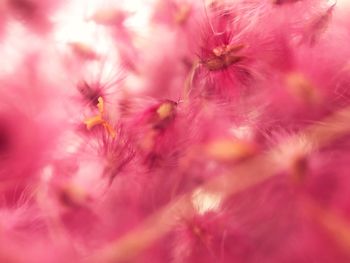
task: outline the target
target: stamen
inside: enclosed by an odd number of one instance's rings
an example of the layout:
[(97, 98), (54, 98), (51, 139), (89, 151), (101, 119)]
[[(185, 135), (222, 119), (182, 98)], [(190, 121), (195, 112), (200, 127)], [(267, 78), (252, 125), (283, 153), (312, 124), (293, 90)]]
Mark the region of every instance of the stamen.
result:
[(157, 110), (157, 113), (160, 119), (163, 120), (171, 116), (173, 112), (174, 108), (174, 105), (171, 103), (167, 102), (160, 105)]
[(100, 97), (98, 98), (98, 102), (97, 106), (100, 113), (101, 114), (105, 113), (104, 112), (104, 101), (102, 97)]
[(86, 125), (88, 130), (90, 130), (94, 127), (98, 125), (100, 125), (104, 123), (104, 121), (100, 115), (98, 115), (93, 117), (92, 117), (85, 120), (84, 122)]
[(166, 101), (159, 105), (158, 107), (153, 114), (154, 114), (151, 121), (153, 128), (158, 129), (162, 129), (166, 127), (174, 118), (176, 113), (175, 111), (176, 107), (177, 104), (171, 101)]
[(212, 50), (212, 57), (211, 57), (205, 61), (204, 62), (205, 66), (211, 71), (215, 71), (227, 68), (233, 64), (234, 64), (242, 60), (245, 57), (235, 54), (244, 48), (244, 45), (222, 45), (217, 47)]
[(85, 120), (84, 123), (86, 126), (88, 130), (90, 130), (94, 127), (100, 125), (102, 125), (104, 128), (111, 136), (113, 139), (116, 135), (116, 133), (114, 129), (110, 123), (104, 118), (104, 102), (102, 97), (99, 97), (97, 106), (99, 113), (98, 115), (91, 117)]

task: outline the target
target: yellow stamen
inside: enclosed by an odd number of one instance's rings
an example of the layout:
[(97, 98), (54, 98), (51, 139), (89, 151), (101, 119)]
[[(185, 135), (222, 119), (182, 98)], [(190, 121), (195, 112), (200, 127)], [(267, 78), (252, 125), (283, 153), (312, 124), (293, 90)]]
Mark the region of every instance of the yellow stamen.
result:
[(94, 127), (100, 125), (102, 125), (104, 128), (111, 136), (113, 139), (116, 135), (116, 133), (114, 129), (110, 123), (104, 118), (104, 102), (102, 97), (99, 97), (97, 106), (99, 113), (95, 116), (89, 118), (84, 121), (84, 123), (86, 126), (88, 130), (90, 130)]
[(102, 97), (100, 97), (98, 98), (98, 102), (97, 106), (99, 111), (101, 115), (104, 113), (104, 102)]
[(163, 120), (169, 117), (170, 117), (173, 112), (174, 108), (174, 105), (171, 103), (167, 102), (160, 105), (157, 110), (157, 113), (160, 119)]
[(94, 127), (98, 125), (104, 124), (105, 121), (104, 121), (100, 115), (96, 115), (96, 116), (91, 117), (85, 120), (84, 123), (85, 123), (88, 130), (90, 130)]

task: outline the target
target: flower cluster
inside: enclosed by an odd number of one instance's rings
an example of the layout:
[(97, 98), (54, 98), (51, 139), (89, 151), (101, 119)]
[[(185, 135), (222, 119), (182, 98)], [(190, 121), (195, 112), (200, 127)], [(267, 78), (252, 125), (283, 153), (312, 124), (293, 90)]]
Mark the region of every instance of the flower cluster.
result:
[(129, 1), (3, 0), (0, 4), (0, 51), (2, 55), (0, 76), (0, 262), (21, 262), (158, 263), (255, 263), (293, 262), (350, 263), (350, 106), (350, 20), (348, 14), (350, 7), (345, 0), (139, 0)]

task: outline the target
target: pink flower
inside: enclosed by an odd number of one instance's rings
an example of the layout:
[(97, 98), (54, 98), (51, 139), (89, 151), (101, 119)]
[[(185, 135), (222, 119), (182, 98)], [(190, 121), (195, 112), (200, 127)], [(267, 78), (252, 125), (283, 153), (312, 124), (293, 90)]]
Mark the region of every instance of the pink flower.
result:
[[(348, 8), (345, 1), (309, 0), (181, 0), (137, 1), (148, 4), (140, 8), (131, 1), (81, 2), (75, 1), (63, 6), (63, 1), (6, 0), (0, 3), (0, 30), (2, 61), (0, 74), (0, 262), (150, 262), (193, 263), (321, 262), (349, 262), (350, 232), (349, 173), (350, 91)], [(63, 14), (77, 11), (72, 20), (60, 21), (58, 7)], [(58, 22), (70, 23), (62, 34)], [(86, 42), (91, 31), (95, 39)], [(70, 31), (79, 25), (79, 30)]]

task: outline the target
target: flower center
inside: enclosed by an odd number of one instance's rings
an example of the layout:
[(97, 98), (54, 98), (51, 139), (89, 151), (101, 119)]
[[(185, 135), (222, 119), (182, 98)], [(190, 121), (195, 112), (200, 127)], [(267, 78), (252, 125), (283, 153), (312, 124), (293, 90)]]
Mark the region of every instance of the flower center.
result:
[(205, 61), (204, 60), (204, 65), (211, 71), (215, 71), (225, 69), (232, 65), (242, 60), (243, 56), (238, 55), (237, 53), (243, 49), (245, 45), (222, 45), (216, 47), (212, 50), (212, 54), (210, 58)]
[(116, 135), (116, 133), (113, 127), (112, 126), (105, 118), (104, 102), (102, 97), (99, 97), (98, 99), (98, 103), (97, 105), (99, 113), (96, 115), (85, 120), (84, 122), (88, 130), (89, 130), (96, 126), (101, 125), (104, 127), (104, 128), (111, 136), (113, 139)]

